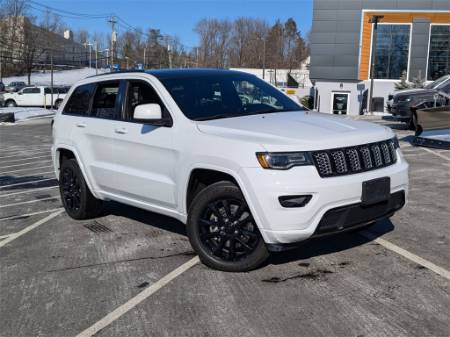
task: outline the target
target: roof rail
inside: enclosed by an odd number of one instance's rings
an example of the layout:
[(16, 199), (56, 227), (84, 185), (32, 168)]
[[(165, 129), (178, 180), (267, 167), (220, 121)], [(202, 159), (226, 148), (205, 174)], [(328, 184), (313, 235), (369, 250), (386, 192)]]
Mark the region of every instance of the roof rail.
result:
[(107, 72), (99, 74), (93, 75), (87, 77), (85, 78), (90, 78), (99, 76), (112, 75), (124, 73), (144, 73), (147, 71), (143, 70), (126, 70), (122, 71), (119, 71)]

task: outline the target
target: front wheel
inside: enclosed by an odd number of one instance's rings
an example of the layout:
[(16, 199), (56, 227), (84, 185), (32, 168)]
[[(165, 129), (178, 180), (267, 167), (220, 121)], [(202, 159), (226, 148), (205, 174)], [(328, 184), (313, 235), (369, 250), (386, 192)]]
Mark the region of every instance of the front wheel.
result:
[(102, 201), (95, 198), (90, 191), (88, 187), (81, 171), (75, 159), (63, 159), (60, 169), (60, 173), (59, 184), (61, 197), (63, 205), (68, 215), (73, 218), (79, 220), (93, 218), (97, 216), (102, 212), (103, 206)]
[(247, 204), (239, 188), (231, 182), (223, 181), (211, 185), (202, 190), (194, 199), (189, 210), (187, 228), (188, 234), (191, 244), (203, 263), (212, 268), (224, 271), (237, 272), (249, 271), (258, 267), (268, 258), (269, 254), (264, 242)]

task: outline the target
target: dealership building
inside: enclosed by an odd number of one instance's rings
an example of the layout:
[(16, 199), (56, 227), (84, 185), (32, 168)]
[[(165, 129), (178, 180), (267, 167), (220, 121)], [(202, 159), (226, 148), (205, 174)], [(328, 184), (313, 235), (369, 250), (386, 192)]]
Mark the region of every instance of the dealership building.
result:
[[(313, 22), (311, 36), (311, 54), (310, 77), (315, 85), (315, 107), (318, 111), (343, 114), (357, 114), (366, 112), (370, 86), (372, 49), (375, 48), (374, 88), (373, 93), (374, 111), (383, 111), (386, 104), (387, 96), (395, 90), (395, 85), (405, 74), (409, 82), (418, 77), (431, 81), (450, 73), (450, 0), (314, 0)], [(376, 43), (374, 47), (374, 24), (369, 21), (375, 16), (381, 16), (376, 31)]]

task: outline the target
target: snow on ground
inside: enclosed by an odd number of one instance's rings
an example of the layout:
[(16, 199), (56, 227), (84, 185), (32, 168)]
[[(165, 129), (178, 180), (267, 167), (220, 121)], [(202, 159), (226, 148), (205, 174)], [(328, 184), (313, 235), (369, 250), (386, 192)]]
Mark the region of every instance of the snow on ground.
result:
[[(96, 74), (96, 70), (93, 68), (83, 68), (79, 69), (58, 71), (54, 71), (54, 85), (71, 85), (80, 80), (85, 78)], [(49, 71), (45, 73), (39, 72), (33, 72), (31, 76), (31, 85), (50, 85), (51, 75)], [(7, 86), (10, 82), (17, 81), (22, 81), (26, 83), (28, 80), (26, 75), (22, 76), (3, 77), (3, 83)], [(109, 72), (109, 70), (102, 69), (98, 69), (98, 74)]]
[(14, 113), (15, 120), (16, 122), (21, 121), (27, 120), (33, 118), (52, 116), (55, 114), (55, 110), (48, 109), (36, 107), (9, 107), (7, 108), (0, 108), (0, 114), (5, 113)]

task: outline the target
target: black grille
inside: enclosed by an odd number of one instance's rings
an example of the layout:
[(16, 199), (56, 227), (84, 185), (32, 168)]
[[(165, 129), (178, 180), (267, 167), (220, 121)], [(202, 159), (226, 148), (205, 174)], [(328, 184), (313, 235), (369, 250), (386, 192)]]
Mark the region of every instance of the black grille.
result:
[(390, 139), (385, 141), (344, 148), (318, 151), (312, 153), (314, 163), (321, 177), (328, 177), (353, 174), (372, 170), (388, 166), (394, 164), (397, 160), (394, 140)]

